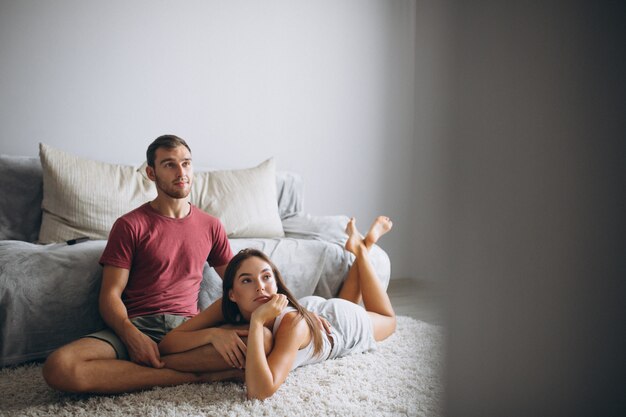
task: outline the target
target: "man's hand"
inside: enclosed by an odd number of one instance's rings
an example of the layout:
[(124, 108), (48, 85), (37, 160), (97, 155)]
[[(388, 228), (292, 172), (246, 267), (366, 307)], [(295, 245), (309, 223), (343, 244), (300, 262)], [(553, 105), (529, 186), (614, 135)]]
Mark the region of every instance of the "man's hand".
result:
[(135, 328), (134, 331), (129, 331), (125, 338), (123, 340), (127, 348), (131, 361), (141, 365), (157, 368), (163, 368), (166, 364), (161, 360), (158, 345), (146, 335)]
[(127, 284), (130, 270), (106, 265), (103, 269), (102, 281), (99, 299), (99, 306), (100, 312), (104, 320), (122, 340), (128, 351), (130, 359), (137, 364), (159, 368), (164, 367), (165, 363), (160, 360), (160, 355), (157, 344), (146, 335), (139, 331), (129, 320), (126, 308), (121, 299), (122, 293)]
[(241, 369), (245, 367), (246, 345), (240, 337), (248, 335), (248, 330), (238, 329), (212, 328), (213, 335), (211, 338), (211, 343), (217, 351), (230, 366)]

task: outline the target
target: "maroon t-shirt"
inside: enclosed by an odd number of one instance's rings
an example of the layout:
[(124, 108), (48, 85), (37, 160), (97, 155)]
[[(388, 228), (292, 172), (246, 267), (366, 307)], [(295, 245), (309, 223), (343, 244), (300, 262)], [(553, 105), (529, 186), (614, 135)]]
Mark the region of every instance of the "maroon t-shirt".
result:
[(121, 217), (114, 223), (105, 249), (100, 259), (101, 265), (108, 265), (130, 270), (127, 286), (121, 295), (127, 310), (129, 318), (140, 316), (159, 314), (171, 314), (191, 317), (198, 313), (198, 296), (205, 260), (212, 266), (222, 266), (229, 262), (233, 255), (224, 227), (218, 219), (192, 206), (189, 214), (185, 218), (175, 219), (161, 215), (147, 203)]

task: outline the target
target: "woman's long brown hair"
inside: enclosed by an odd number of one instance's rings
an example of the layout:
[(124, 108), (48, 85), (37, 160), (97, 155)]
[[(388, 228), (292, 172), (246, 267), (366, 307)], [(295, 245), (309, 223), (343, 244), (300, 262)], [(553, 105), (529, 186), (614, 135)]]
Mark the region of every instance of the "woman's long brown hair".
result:
[(269, 258), (262, 251), (251, 248), (247, 248), (242, 250), (232, 258), (227, 267), (224, 275), (223, 286), (222, 313), (226, 322), (236, 324), (241, 323), (243, 319), (236, 303), (230, 300), (229, 293), (233, 286), (236, 275), (243, 261), (251, 257), (258, 257), (268, 264), (272, 269), (277, 285), (277, 292), (286, 296), (289, 302), (288, 304), (297, 310), (299, 319), (304, 318), (313, 338), (314, 348), (314, 354), (318, 355), (322, 352), (323, 344), (322, 335), (316, 319), (312, 317), (311, 313), (299, 304), (297, 300), (287, 288), (278, 269)]

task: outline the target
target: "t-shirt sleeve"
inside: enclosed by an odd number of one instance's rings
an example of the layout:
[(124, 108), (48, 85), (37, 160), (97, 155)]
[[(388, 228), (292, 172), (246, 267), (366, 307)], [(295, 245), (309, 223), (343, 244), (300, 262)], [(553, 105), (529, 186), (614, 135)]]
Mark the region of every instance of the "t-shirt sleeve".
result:
[(207, 259), (208, 264), (213, 267), (225, 265), (230, 261), (233, 256), (232, 250), (225, 230), (220, 220), (216, 218), (212, 229), (213, 233), (213, 244)]
[(124, 219), (120, 218), (114, 224), (109, 234), (107, 244), (101, 257), (99, 263), (103, 266), (107, 265), (126, 269), (130, 270), (132, 265), (135, 248), (132, 229), (128, 223)]

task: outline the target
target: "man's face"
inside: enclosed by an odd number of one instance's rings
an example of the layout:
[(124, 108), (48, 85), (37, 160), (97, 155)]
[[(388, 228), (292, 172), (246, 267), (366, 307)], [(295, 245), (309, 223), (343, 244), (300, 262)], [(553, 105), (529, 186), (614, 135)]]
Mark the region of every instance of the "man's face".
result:
[(155, 168), (147, 167), (147, 171), (149, 178), (155, 181), (157, 189), (168, 196), (175, 199), (182, 199), (187, 197), (191, 190), (191, 185), (193, 178), (193, 172), (191, 154), (185, 146), (179, 146), (173, 149), (163, 148), (158, 148), (155, 153)]

